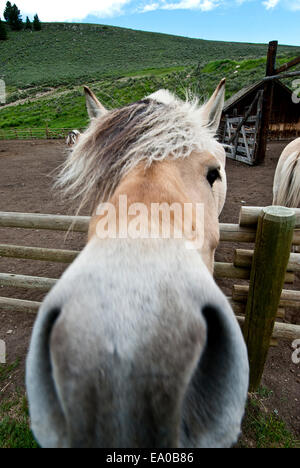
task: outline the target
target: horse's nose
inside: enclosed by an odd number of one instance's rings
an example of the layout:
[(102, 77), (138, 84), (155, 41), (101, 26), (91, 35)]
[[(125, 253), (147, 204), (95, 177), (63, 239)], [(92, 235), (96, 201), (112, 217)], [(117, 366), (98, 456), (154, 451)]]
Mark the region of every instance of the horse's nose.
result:
[[(32, 426), (35, 435), (42, 447), (154, 447), (229, 446), (238, 434), (247, 394), (248, 374), (247, 354), (241, 332), (228, 302), (198, 257), (194, 256), (186, 266), (181, 262), (170, 265), (163, 260), (157, 268), (151, 252), (143, 252), (143, 263), (137, 254), (128, 262), (125, 249), (120, 248), (106, 259), (104, 250), (87, 247), (67, 271), (44, 301), (34, 327), (27, 362), (26, 380)], [(196, 435), (183, 435), (183, 425), (188, 426), (190, 434), (194, 426)], [(126, 275), (120, 268), (120, 257), (126, 267)], [(188, 254), (184, 251), (185, 262)]]
[(51, 362), (50, 347), (51, 335), (54, 327), (60, 315), (61, 311), (59, 307), (50, 307), (49, 309), (42, 308), (39, 315), (39, 319), (36, 324), (33, 331), (32, 342), (27, 359), (26, 372), (26, 382), (27, 392), (31, 408), (31, 422), (33, 427), (38, 427), (39, 434), (38, 439), (39, 443), (44, 447), (66, 447), (66, 432), (64, 416), (59, 402), (56, 385), (53, 376), (53, 371)]
[[(189, 323), (180, 321), (176, 323), (173, 309), (171, 322), (161, 332), (161, 337), (139, 326), (137, 332), (142, 337), (139, 343), (135, 343), (135, 333), (126, 323), (120, 324), (111, 315), (106, 330), (97, 318), (95, 303), (92, 315), (90, 308), (80, 303), (80, 294), (74, 294), (72, 299), (65, 298), (60, 307), (53, 307), (51, 296), (42, 307), (33, 334), (27, 365), (27, 386), (32, 426), (40, 444), (44, 447), (128, 447), (135, 443), (137, 447), (177, 447), (180, 439), (189, 447), (194, 438), (190, 434), (194, 425), (203, 437), (197, 442), (199, 446), (218, 446), (218, 437), (225, 441), (224, 446), (229, 445), (238, 433), (246, 395), (247, 371), (246, 354), (241, 345), (241, 338), (234, 321), (230, 319), (231, 312), (228, 304), (220, 299), (203, 304), (195, 315), (185, 318)], [(182, 430), (182, 415), (188, 431)], [(98, 327), (93, 326), (91, 317), (96, 318)], [(114, 342), (110, 335), (111, 331), (117, 338)], [(200, 414), (197, 422), (193, 413)], [(79, 316), (84, 317), (79, 327)], [(126, 337), (124, 342), (124, 328)]]
[[(136, 317), (136, 323), (121, 323), (121, 315), (111, 313), (110, 317), (99, 320), (98, 312), (101, 307), (102, 298), (92, 306), (80, 301), (80, 291), (60, 298), (62, 307), (52, 307), (52, 293), (42, 307), (34, 330), (27, 365), (27, 387), (32, 427), (42, 447), (162, 447), (169, 448), (178, 446), (180, 427), (180, 402), (183, 397), (182, 388), (186, 386), (191, 378), (184, 374), (190, 374), (194, 362), (200, 354), (206, 338), (205, 323), (201, 315), (195, 317), (192, 324), (185, 325), (179, 317), (173, 332), (162, 331), (162, 337), (158, 332), (155, 316), (151, 318), (154, 327), (152, 331), (145, 313), (145, 321)], [(177, 346), (172, 343), (172, 336), (178, 341)], [(78, 326), (78, 320), (80, 314), (84, 317)], [(181, 361), (180, 370), (175, 364)]]

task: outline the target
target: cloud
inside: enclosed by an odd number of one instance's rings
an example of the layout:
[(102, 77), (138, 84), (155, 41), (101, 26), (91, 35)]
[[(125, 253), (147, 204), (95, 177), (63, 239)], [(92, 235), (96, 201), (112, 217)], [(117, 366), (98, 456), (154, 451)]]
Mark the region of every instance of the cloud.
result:
[(150, 3), (144, 6), (137, 10), (140, 12), (145, 13), (152, 11), (154, 11), (160, 8), (160, 4), (158, 3)]
[(300, 0), (286, 0), (282, 3), (286, 4), (287, 8), (293, 11), (299, 11), (300, 9)]
[(220, 5), (220, 2), (217, 0), (180, 0), (179, 2), (175, 2), (168, 4), (165, 5), (164, 9), (198, 9), (204, 11), (208, 11), (213, 9)]
[(153, 11), (158, 9), (165, 10), (193, 10), (208, 11), (213, 9), (219, 6), (224, 1), (222, 0), (159, 0), (155, 2), (148, 2), (142, 6), (138, 7), (140, 12), (146, 12)]
[(100, 18), (117, 16), (124, 13), (145, 13), (157, 10), (175, 10), (210, 11), (223, 6), (229, 7), (242, 7), (246, 3), (252, 1), (271, 11), (280, 6), (291, 11), (300, 11), (300, 0), (85, 0), (81, 1), (67, 0), (52, 0), (51, 2), (36, 0), (18, 0), (17, 4), (20, 9), (23, 16), (27, 15), (32, 16), (37, 13), (42, 21), (80, 21), (84, 19), (89, 15)]
[(266, 8), (267, 10), (275, 8), (280, 1), (281, 0), (267, 0), (263, 2), (263, 4)]
[(300, 10), (300, 0), (224, 0), (154, 0), (150, 1), (144, 0), (145, 1), (139, 0), (137, 11), (144, 13), (156, 10), (179, 10), (181, 9), (190, 10), (209, 11), (224, 6), (228, 9), (228, 8), (236, 6), (241, 7), (245, 4), (250, 2), (257, 3), (269, 10), (275, 9), (275, 7), (280, 6), (285, 9), (295, 11)]
[(271, 10), (275, 8), (277, 5), (281, 5), (284, 8), (289, 10), (294, 11), (300, 10), (300, 0), (266, 0), (262, 2), (264, 6), (265, 6), (267, 10)]
[(59, 21), (82, 20), (90, 14), (100, 17), (107, 17), (116, 15), (121, 13), (124, 6), (132, 2), (132, 0), (85, 0), (81, 1), (67, 0), (50, 0), (52, 2), (36, 0), (18, 0), (17, 4), (23, 15), (32, 15), (37, 13), (42, 21)]

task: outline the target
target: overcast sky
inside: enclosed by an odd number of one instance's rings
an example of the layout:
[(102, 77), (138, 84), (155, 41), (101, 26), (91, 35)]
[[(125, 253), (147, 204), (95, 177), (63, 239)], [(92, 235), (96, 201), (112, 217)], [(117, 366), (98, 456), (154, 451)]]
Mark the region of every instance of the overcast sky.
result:
[[(88, 22), (107, 24), (137, 29), (182, 35), (191, 37), (232, 41), (255, 42), (265, 42), (276, 39), (283, 44), (289, 44), (300, 45), (300, 0), (156, 0), (86, 0), (82, 1), (70, 0), (54, 0), (50, 2), (38, 0), (17, 0), (16, 2), (23, 16), (32, 16), (37, 13), (42, 21), (55, 21)], [(6, 1), (0, 0), (0, 12), (3, 13)]]

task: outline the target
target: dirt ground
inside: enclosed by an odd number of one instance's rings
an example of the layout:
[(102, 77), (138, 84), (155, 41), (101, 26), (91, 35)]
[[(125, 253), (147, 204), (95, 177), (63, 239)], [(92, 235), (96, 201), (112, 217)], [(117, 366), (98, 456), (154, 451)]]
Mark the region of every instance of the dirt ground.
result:
[[(52, 188), (53, 172), (65, 158), (65, 143), (60, 141), (0, 141), (0, 211), (64, 214), (73, 214), (70, 208), (64, 205)], [(275, 168), (280, 154), (287, 142), (269, 143), (266, 162), (258, 167), (251, 167), (229, 160), (227, 164), (228, 186), (227, 201), (221, 219), (223, 223), (237, 223), (241, 204), (252, 206), (268, 206), (272, 200), (272, 187)], [(262, 384), (271, 391), (266, 403), (268, 410), (280, 415), (299, 440), (300, 432), (300, 366), (293, 364), (291, 357), (293, 352), (290, 342), (280, 342), (278, 347), (270, 349)], [(24, 388), (24, 363), (35, 314), (5, 312), (0, 307), (0, 339), (5, 340), (7, 347), (8, 362), (12, 363), (19, 359), (21, 364), (10, 379), (0, 391), (0, 399), (7, 396), (18, 387)], [(66, 237), (64, 233), (55, 232), (0, 228), (0, 243), (80, 250), (85, 245), (85, 235), (72, 233)], [(65, 268), (65, 265), (33, 261), (8, 259), (0, 258), (0, 272), (59, 278)], [(31, 290), (15, 290), (11, 288), (0, 287), (0, 296), (42, 301), (44, 294)], [(232, 261), (234, 248), (239, 245), (223, 243), (217, 253), (217, 261)], [(300, 323), (300, 311), (287, 311), (287, 319), (293, 323)], [(231, 294), (232, 282), (223, 280), (218, 282), (227, 295)], [(293, 287), (300, 290), (300, 281), (299, 277)]]

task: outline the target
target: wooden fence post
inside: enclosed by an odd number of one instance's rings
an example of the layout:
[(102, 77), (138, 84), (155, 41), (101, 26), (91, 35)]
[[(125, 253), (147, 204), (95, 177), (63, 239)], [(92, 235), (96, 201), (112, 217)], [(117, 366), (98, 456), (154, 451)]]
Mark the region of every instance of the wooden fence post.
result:
[(272, 206), (263, 209), (258, 219), (255, 249), (252, 264), (249, 292), (246, 310), (246, 318), (243, 331), (248, 350), (250, 369), (250, 391), (256, 391), (260, 384), (274, 326), (276, 316), (285, 279), (286, 272), (291, 250), (293, 232), (297, 217), (292, 209), (281, 207)]
[[(263, 94), (261, 114), (259, 134), (259, 140), (257, 152), (256, 157), (256, 163), (260, 163), (264, 161), (266, 152), (267, 143), (269, 128), (271, 114), (272, 110), (273, 103), (273, 99), (274, 81), (266, 81), (263, 86)], [(267, 59), (266, 73), (266, 77), (274, 75), (275, 71), (276, 61), (276, 57), (278, 45), (278, 41), (271, 41), (269, 44)]]

